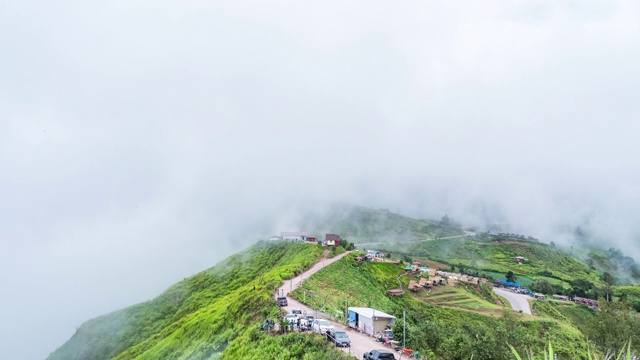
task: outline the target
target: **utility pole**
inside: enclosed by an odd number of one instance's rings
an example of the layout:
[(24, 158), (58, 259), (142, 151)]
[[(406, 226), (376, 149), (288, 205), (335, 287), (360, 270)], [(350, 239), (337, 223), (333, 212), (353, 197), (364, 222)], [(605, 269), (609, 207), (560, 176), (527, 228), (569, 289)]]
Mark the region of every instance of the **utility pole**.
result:
[(406, 348), (406, 313), (403, 309), (403, 348)]
[(373, 311), (372, 322), (373, 322), (372, 333), (372, 334), (370, 335), (375, 336), (375, 308), (376, 307), (372, 306)]
[(349, 321), (348, 316), (348, 303), (347, 301), (348, 297), (345, 297), (345, 319), (348, 326)]

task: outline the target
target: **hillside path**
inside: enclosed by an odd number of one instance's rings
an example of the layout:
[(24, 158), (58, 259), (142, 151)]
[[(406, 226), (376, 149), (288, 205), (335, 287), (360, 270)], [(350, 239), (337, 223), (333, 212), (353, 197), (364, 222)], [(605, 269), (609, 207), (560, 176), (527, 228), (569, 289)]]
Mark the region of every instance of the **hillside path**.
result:
[[(345, 330), (351, 339), (351, 347), (342, 349), (346, 352), (359, 358), (362, 358), (363, 354), (374, 349), (383, 349), (390, 350), (370, 336), (347, 328), (345, 325), (331, 321), (327, 315), (307, 306), (288, 296), (289, 292), (298, 288), (303, 280), (308, 278), (325, 267), (339, 260), (351, 252), (346, 252), (330, 259), (326, 259), (326, 251), (324, 258), (302, 274), (284, 283), (278, 290), (278, 296), (282, 293), (287, 296), (288, 306), (282, 308), (286, 313), (290, 313), (294, 309), (301, 309), (303, 312), (311, 314), (318, 314), (318, 317), (327, 319), (331, 322), (335, 329)], [(308, 334), (311, 336), (318, 336), (320, 335)]]
[(476, 234), (469, 232), (465, 231), (465, 234), (449, 236), (445, 237), (435, 238), (428, 238), (408, 240), (395, 241), (391, 242), (387, 241), (383, 241), (363, 243), (355, 243), (355, 246), (359, 247), (372, 245), (383, 244), (388, 244), (409, 243), (426, 242), (436, 240), (454, 239), (459, 238), (470, 236), (476, 236), (470, 234)]
[(532, 315), (531, 308), (530, 309), (529, 299), (533, 299), (527, 295), (519, 294), (499, 288), (494, 288), (493, 291), (497, 294), (507, 299), (511, 305), (512, 309), (516, 311), (522, 311), (527, 314)]
[[(289, 292), (290, 292), (299, 288), (302, 281), (308, 278), (312, 275), (316, 273), (326, 266), (327, 266), (349, 254), (351, 252), (346, 252), (329, 259), (325, 258), (328, 252), (326, 251), (324, 252), (322, 260), (318, 262), (306, 271), (302, 273), (298, 276), (290, 280), (285, 280), (283, 285), (278, 289), (278, 293), (276, 297), (281, 295), (279, 294), (284, 294), (284, 296), (288, 296)], [(290, 310), (288, 307), (284, 308)]]

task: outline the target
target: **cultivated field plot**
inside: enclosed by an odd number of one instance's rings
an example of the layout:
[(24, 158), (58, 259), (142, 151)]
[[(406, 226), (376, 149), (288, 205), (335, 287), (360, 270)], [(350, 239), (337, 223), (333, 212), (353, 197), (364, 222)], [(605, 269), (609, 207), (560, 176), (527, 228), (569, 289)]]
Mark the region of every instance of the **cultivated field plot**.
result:
[(496, 316), (500, 316), (504, 307), (489, 302), (462, 288), (450, 286), (440, 286), (433, 288), (429, 293), (429, 290), (412, 294), (416, 298), (432, 305), (461, 310), (487, 315)]

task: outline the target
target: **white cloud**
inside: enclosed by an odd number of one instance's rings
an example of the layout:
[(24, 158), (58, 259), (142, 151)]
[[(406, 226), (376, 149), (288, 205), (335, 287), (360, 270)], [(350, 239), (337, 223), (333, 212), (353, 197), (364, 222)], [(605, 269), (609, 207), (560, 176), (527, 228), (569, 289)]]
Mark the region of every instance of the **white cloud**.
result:
[(64, 342), (83, 320), (152, 297), (177, 280), (210, 265), (249, 243), (296, 221), (283, 207), (343, 201), (393, 209), (410, 215), (438, 217), (446, 213), (469, 224), (500, 222), (544, 238), (558, 237), (558, 228), (576, 226), (589, 218), (591, 229), (638, 256), (638, 170), (632, 156), (640, 151), (635, 135), (639, 133), (639, 6), (633, 1), (579, 3), (548, 1), (510, 3), (366, 2), (315, 3), (157, 2), (152, 6), (137, 2), (23, 2), (0, 5), (0, 219), (0, 235), (5, 249), (0, 255), (1, 286), (17, 296), (3, 297), (0, 328), (0, 358), (40, 358)]

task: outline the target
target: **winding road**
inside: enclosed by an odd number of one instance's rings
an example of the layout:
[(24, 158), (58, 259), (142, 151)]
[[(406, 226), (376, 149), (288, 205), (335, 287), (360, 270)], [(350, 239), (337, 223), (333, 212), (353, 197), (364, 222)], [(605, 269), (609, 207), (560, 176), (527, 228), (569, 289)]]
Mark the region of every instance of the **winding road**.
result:
[(529, 302), (529, 299), (533, 298), (527, 295), (519, 294), (500, 288), (494, 288), (493, 291), (500, 296), (501, 296), (508, 300), (513, 310), (518, 311), (522, 310), (522, 312), (530, 315), (532, 314)]

